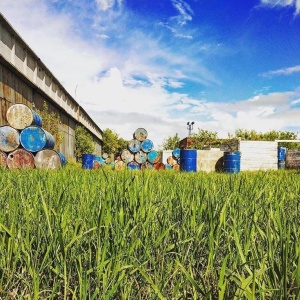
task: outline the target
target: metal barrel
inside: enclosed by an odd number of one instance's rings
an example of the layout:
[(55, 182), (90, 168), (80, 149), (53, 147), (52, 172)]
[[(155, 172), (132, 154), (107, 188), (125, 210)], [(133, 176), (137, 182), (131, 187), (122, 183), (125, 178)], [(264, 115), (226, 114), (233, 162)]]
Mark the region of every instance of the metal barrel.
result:
[(133, 138), (141, 142), (147, 139), (148, 134), (146, 129), (142, 128), (137, 128), (139, 129), (136, 129), (133, 136), (135, 137)]
[(2, 151), (0, 151), (0, 167), (6, 167), (7, 165), (7, 157), (6, 153), (5, 153)]
[(0, 150), (6, 152), (11, 152), (18, 148), (20, 144), (20, 135), (18, 130), (10, 126), (6, 125), (0, 127)]
[(105, 164), (105, 159), (99, 156), (95, 156), (94, 160), (95, 160), (99, 161), (101, 165)]
[(181, 171), (190, 172), (196, 172), (197, 170), (197, 150), (193, 149), (181, 149), (180, 152), (180, 169)]
[(154, 150), (151, 150), (148, 154), (148, 161), (153, 164), (156, 163), (158, 163), (160, 161), (161, 157), (161, 155), (159, 154), (160, 153)]
[(177, 160), (172, 156), (169, 156), (167, 159), (167, 163), (172, 166), (176, 164), (177, 164)]
[(52, 134), (45, 130), (40, 127), (34, 126), (29, 126), (22, 130), (20, 134), (20, 142), (23, 147), (27, 150), (31, 152), (37, 152), (44, 149), (53, 149), (54, 147), (54, 138)]
[(180, 170), (180, 165), (179, 164), (175, 164), (175, 166), (174, 164), (172, 168), (175, 170)]
[(278, 161), (284, 161), (286, 157), (286, 147), (283, 147), (279, 146), (278, 149)]
[(137, 151), (139, 152), (135, 153), (134, 157), (135, 161), (139, 163), (140, 164), (141, 164), (146, 162), (148, 157), (147, 153), (146, 153), (142, 151)]
[(136, 139), (133, 139), (129, 141), (128, 144), (128, 149), (131, 151), (129, 152), (136, 153), (139, 151), (140, 151), (141, 147), (141, 142)]
[(93, 154), (82, 154), (82, 168), (87, 169), (93, 169), (95, 155)]
[(33, 110), (26, 105), (21, 103), (17, 103), (9, 107), (7, 111), (6, 116), (8, 123), (13, 127), (20, 130), (24, 129), (26, 127), (34, 125), (35, 126), (42, 127), (42, 119), (40, 115), (39, 115)]
[(159, 170), (165, 170), (165, 164), (161, 162), (158, 162), (153, 164), (154, 169)]
[(115, 164), (115, 170), (120, 170), (125, 169), (126, 165), (124, 162), (125, 161), (119, 160), (121, 161), (117, 161)]
[(32, 153), (24, 149), (20, 148), (8, 154), (7, 159), (7, 164), (8, 168), (13, 169), (20, 169), (24, 168), (29, 169), (33, 169), (35, 166), (34, 157)]
[(181, 158), (180, 157), (180, 148), (175, 148), (172, 152), (173, 157), (177, 159)]
[(148, 139), (145, 139), (141, 144), (141, 149), (142, 151), (147, 153), (151, 151), (153, 149), (154, 145), (152, 141)]
[(123, 162), (128, 163), (133, 161), (134, 159), (134, 154), (129, 151), (130, 150), (124, 149), (121, 154), (121, 158)]
[(59, 169), (63, 166), (61, 158), (57, 151), (50, 149), (46, 149), (38, 151), (34, 157), (34, 160), (36, 168), (41, 169)]
[(62, 166), (65, 166), (67, 162), (67, 161), (66, 157), (61, 153), (62, 152), (56, 151), (57, 153), (60, 157)]
[(154, 168), (152, 163), (151, 163), (147, 161), (148, 162), (146, 162), (142, 164), (141, 163), (141, 168), (142, 170), (149, 169), (153, 169)]
[(127, 164), (127, 169), (130, 170), (139, 170), (141, 168), (139, 163), (138, 163), (134, 161), (130, 162)]
[(224, 166), (224, 172), (227, 173), (239, 173), (240, 171), (240, 160), (241, 156), (240, 152), (236, 151), (237, 152), (224, 152), (223, 162)]
[(300, 169), (300, 150), (287, 150), (286, 155), (285, 165), (287, 169)]
[(166, 165), (165, 163), (165, 169), (173, 169), (173, 166), (167, 163)]
[(285, 169), (285, 164), (286, 166), (285, 161), (286, 160), (279, 160), (278, 163), (278, 169)]
[(102, 165), (101, 164), (99, 161), (94, 159), (93, 164), (92, 170), (93, 169), (100, 169)]

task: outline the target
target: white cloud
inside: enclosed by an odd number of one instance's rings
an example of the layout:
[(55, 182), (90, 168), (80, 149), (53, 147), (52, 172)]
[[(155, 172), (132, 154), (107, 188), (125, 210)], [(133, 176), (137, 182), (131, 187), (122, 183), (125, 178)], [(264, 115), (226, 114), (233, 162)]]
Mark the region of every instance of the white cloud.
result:
[(260, 76), (265, 77), (270, 77), (282, 75), (292, 75), (292, 74), (300, 72), (300, 65), (295, 65), (297, 66), (285, 68), (276, 70), (274, 71), (270, 71), (260, 74)]
[(99, 9), (105, 11), (109, 9), (114, 7), (116, 5), (120, 6), (122, 2), (122, 0), (96, 0), (96, 2), (98, 6)]
[(300, 11), (300, 0), (260, 0), (262, 5), (265, 6), (272, 7), (270, 8), (281, 7), (285, 7), (294, 6), (295, 8), (295, 12), (297, 15)]
[(174, 7), (179, 13), (179, 15), (174, 17), (173, 18), (177, 20), (180, 25), (184, 25), (188, 22), (186, 21), (192, 21), (192, 18), (193, 12), (189, 4), (186, 2), (182, 0), (171, 0), (172, 3)]

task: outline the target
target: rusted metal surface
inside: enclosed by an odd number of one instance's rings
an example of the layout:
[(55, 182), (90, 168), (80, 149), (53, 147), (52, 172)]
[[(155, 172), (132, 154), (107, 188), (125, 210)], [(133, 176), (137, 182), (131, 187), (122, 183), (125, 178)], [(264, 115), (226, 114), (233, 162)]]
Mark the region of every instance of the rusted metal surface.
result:
[(287, 150), (286, 154), (285, 167), (288, 169), (300, 169), (300, 150)]
[(141, 147), (141, 142), (136, 139), (133, 139), (129, 141), (127, 147), (128, 145), (128, 150), (129, 148), (130, 152), (134, 153), (138, 153), (136, 152), (140, 151)]
[(146, 162), (142, 164), (141, 163), (141, 168), (142, 170), (147, 169), (153, 169), (153, 164), (149, 163), (151, 162)]
[(4, 152), (0, 151), (0, 166), (2, 167), (6, 167), (7, 165), (7, 156)]
[(31, 152), (36, 152), (45, 149), (53, 149), (54, 147), (54, 137), (47, 131), (39, 127), (35, 126), (29, 126), (22, 130), (20, 136), (20, 142), (23, 147), (27, 150)]
[(20, 143), (20, 136), (18, 130), (10, 126), (6, 125), (0, 127), (0, 150), (5, 152), (9, 152), (13, 151), (19, 147)]
[(165, 170), (165, 165), (161, 162), (157, 162), (159, 163), (154, 163), (153, 165), (154, 169), (159, 170)]
[(101, 163), (99, 161), (95, 160), (94, 160), (92, 169), (96, 170), (94, 169), (100, 169), (101, 167)]
[(147, 139), (148, 134), (146, 129), (142, 128), (138, 128), (134, 133), (134, 138), (139, 141), (141, 142)]
[(148, 157), (147, 153), (146, 153), (142, 151), (138, 151), (134, 156), (136, 163), (137, 161), (140, 165), (141, 164), (146, 162)]
[(161, 158), (161, 157), (160, 153), (154, 150), (151, 150), (148, 154), (148, 161), (153, 164), (156, 163), (160, 162)]
[(134, 159), (134, 154), (129, 151), (129, 150), (126, 149), (122, 151), (121, 156), (122, 161), (126, 163), (132, 162)]
[(42, 120), (40, 116), (34, 111), (24, 104), (19, 103), (13, 105), (7, 110), (6, 117), (9, 124), (13, 127), (20, 130), (24, 129), (25, 127), (33, 125), (41, 127), (42, 125)]
[(152, 150), (154, 146), (152, 141), (148, 139), (145, 139), (141, 144), (141, 150), (147, 153), (151, 151)]
[(175, 170), (180, 170), (180, 165), (178, 164), (176, 164), (171, 167)]
[(36, 154), (34, 158), (34, 160), (36, 168), (41, 169), (59, 169), (62, 167), (62, 163), (61, 159), (59, 155), (56, 151), (50, 149), (46, 149), (38, 152)]
[(172, 166), (176, 164), (177, 164), (177, 160), (172, 156), (169, 156), (167, 159), (167, 163)]
[(123, 161), (117, 161), (115, 164), (115, 170), (120, 170), (125, 169), (126, 165)]
[(24, 149), (20, 148), (8, 154), (7, 159), (7, 164), (8, 168), (13, 169), (20, 169), (24, 168), (28, 169), (32, 169), (35, 167), (34, 158), (33, 154), (30, 152)]

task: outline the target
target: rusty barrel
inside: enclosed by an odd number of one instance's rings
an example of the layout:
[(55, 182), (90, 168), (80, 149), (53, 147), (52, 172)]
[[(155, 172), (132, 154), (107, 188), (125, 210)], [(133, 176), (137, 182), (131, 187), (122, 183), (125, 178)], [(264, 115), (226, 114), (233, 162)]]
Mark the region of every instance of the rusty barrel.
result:
[(17, 103), (9, 107), (7, 111), (6, 116), (8, 123), (13, 127), (20, 130), (24, 129), (26, 127), (34, 125), (35, 126), (42, 127), (42, 118), (33, 110), (26, 105), (21, 103)]
[(133, 161), (134, 159), (134, 154), (129, 151), (130, 150), (124, 149), (121, 154), (121, 158), (123, 162), (128, 163)]
[(147, 153), (146, 153), (142, 151), (137, 151), (139, 152), (135, 153), (134, 157), (135, 161), (139, 163), (140, 164), (142, 164), (146, 162), (148, 157)]
[(167, 163), (172, 166), (176, 164), (177, 164), (177, 160), (172, 156), (169, 156), (167, 159)]
[(128, 142), (128, 147), (129, 151), (133, 153), (138, 153), (136, 152), (140, 151), (141, 147), (141, 142), (136, 139), (133, 139)]
[(147, 153), (151, 151), (152, 150), (154, 146), (152, 141), (148, 139), (145, 139), (141, 144), (141, 149), (142, 151)]
[(40, 127), (34, 126), (29, 126), (22, 130), (20, 134), (20, 142), (23, 147), (27, 150), (31, 152), (37, 152), (44, 149), (53, 149), (54, 147), (54, 138), (52, 134), (45, 130)]
[(6, 153), (5, 153), (2, 151), (0, 151), (0, 167), (6, 167), (7, 165), (7, 157)]
[(7, 159), (7, 164), (8, 168), (13, 169), (23, 169), (21, 168), (29, 169), (33, 169), (35, 166), (34, 157), (32, 153), (24, 149), (20, 148), (8, 154)]
[(146, 162), (142, 164), (141, 163), (141, 168), (142, 170), (149, 169), (154, 169), (153, 164), (147, 161), (148, 162)]
[(161, 157), (159, 153), (160, 152), (154, 151), (156, 150), (151, 150), (148, 154), (148, 161), (153, 164), (158, 163), (160, 161)]
[(285, 165), (287, 169), (300, 169), (300, 150), (287, 150), (286, 154)]
[(43, 149), (45, 150), (38, 151), (35, 156), (34, 159), (35, 164), (36, 168), (41, 169), (60, 169), (63, 165), (62, 160), (59, 154), (55, 150), (49, 149)]
[(15, 150), (19, 147), (20, 143), (20, 135), (18, 130), (10, 126), (5, 125), (0, 127), (0, 150), (6, 152), (11, 152)]
[(133, 136), (135, 137), (133, 138), (141, 142), (147, 139), (148, 134), (146, 129), (142, 128), (137, 128), (139, 129), (136, 129)]
[(154, 169), (159, 170), (165, 170), (165, 164), (161, 162), (158, 162), (153, 164)]
[(125, 161), (119, 160), (121, 161), (117, 161), (115, 164), (115, 170), (120, 170), (125, 169), (126, 165), (124, 162)]

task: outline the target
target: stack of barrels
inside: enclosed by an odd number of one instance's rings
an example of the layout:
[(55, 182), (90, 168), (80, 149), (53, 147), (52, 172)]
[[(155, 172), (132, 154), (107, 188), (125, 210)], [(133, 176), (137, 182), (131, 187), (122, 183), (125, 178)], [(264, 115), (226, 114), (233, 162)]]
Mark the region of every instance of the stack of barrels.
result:
[(44, 129), (42, 127), (42, 119), (37, 113), (26, 105), (21, 103), (17, 103), (9, 107), (6, 114), (6, 118), (8, 125), (0, 126), (0, 163), (2, 167), (7, 167), (10, 169), (18, 169), (22, 168), (31, 169), (35, 168), (44, 169), (58, 169), (66, 164), (66, 159), (62, 153), (54, 150), (55, 143), (53, 135)]
[(153, 169), (160, 170), (165, 169), (165, 165), (161, 161), (161, 153), (153, 149), (154, 145), (152, 141), (148, 138), (148, 134), (146, 129), (142, 128), (137, 128), (133, 135), (133, 139), (130, 140), (127, 145), (127, 149), (124, 149), (121, 154), (120, 160), (115, 163), (115, 169), (121, 169), (126, 168), (132, 170), (149, 169)]

